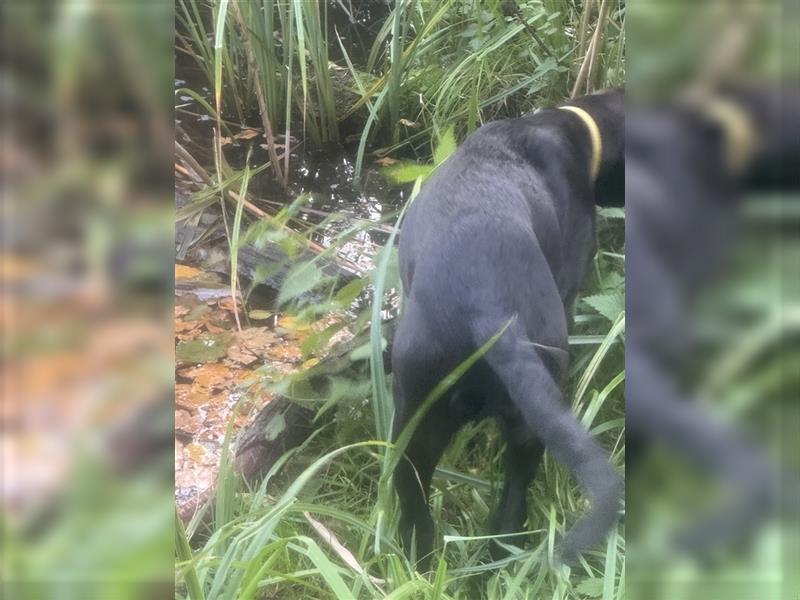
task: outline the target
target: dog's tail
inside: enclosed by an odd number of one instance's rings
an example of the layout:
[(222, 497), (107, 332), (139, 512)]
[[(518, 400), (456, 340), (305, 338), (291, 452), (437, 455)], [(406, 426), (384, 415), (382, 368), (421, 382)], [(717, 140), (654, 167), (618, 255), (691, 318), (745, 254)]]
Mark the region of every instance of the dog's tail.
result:
[[(559, 385), (548, 370), (519, 324), (515, 322), (487, 353), (484, 358), (506, 387), (512, 401), (532, 433), (540, 440), (559, 462), (572, 472), (589, 495), (591, 503), (591, 511), (578, 521), (567, 534), (560, 545), (560, 558), (567, 563), (575, 563), (578, 553), (601, 541), (618, 519), (619, 504), (623, 493), (622, 479), (609, 462), (607, 454), (582, 426), (563, 399)], [(482, 328), (483, 339), (491, 328)]]

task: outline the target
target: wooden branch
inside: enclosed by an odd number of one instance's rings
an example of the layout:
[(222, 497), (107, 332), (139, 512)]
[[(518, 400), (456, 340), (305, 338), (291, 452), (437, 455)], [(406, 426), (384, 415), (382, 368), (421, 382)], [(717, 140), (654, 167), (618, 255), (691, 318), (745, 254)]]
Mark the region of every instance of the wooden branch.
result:
[(602, 27), (610, 6), (610, 0), (602, 0), (598, 17), (598, 21), (588, 47), (572, 90), (569, 97), (574, 98), (581, 92), (585, 82), (588, 93), (591, 80), (590, 72), (593, 68), (595, 57), (599, 49), (599, 44)]
[(550, 50), (538, 34), (534, 27), (528, 24), (518, 4), (513, 0), (509, 0), (508, 5), (513, 15), (521, 24), (526, 31), (534, 40), (547, 56), (554, 59), (558, 63), (558, 59)]
[(578, 48), (578, 56), (584, 56), (586, 51), (586, 40), (589, 23), (589, 18), (594, 4), (594, 0), (586, 0), (580, 21), (580, 28)]
[(597, 26), (595, 33), (596, 39), (594, 42), (592, 51), (590, 58), (589, 66), (586, 83), (586, 93), (589, 93), (596, 86), (596, 72), (599, 61), (599, 55), (601, 46), (603, 41), (602, 34), (605, 32), (611, 6), (611, 0), (603, 0), (599, 12)]

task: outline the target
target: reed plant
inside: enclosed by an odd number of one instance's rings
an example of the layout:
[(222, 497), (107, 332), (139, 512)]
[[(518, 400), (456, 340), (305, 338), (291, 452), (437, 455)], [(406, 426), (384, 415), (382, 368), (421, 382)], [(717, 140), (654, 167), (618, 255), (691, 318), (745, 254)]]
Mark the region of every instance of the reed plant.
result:
[[(372, 23), (373, 37), (369, 48), (349, 48), (337, 41), (338, 30), (330, 25), (330, 11), (343, 9), (335, 2), (296, 0), (257, 0), (233, 3), (221, 23), (216, 19), (225, 0), (178, 0), (177, 46), (181, 52), (193, 58), (210, 87), (221, 87), (223, 116), (245, 122), (262, 121), (274, 173), (284, 184), (289, 170), (289, 153), (283, 153), (274, 137), (296, 135), (312, 148), (342, 139), (341, 125), (345, 120), (358, 122), (356, 176), (360, 175), (368, 152), (404, 154), (408, 158), (430, 159), (433, 138), (443, 130), (453, 126), (459, 139), (488, 120), (521, 114), (571, 95), (624, 82), (624, 5), (618, 0), (579, 1), (531, 0), (478, 2), (474, 0), (396, 0), (383, 23)], [(329, 50), (338, 46), (344, 59), (338, 64), (331, 63)], [(225, 28), (222, 45), (214, 52), (215, 31)], [(218, 56), (221, 64), (218, 76), (213, 65)], [(367, 59), (354, 60), (353, 50)]]

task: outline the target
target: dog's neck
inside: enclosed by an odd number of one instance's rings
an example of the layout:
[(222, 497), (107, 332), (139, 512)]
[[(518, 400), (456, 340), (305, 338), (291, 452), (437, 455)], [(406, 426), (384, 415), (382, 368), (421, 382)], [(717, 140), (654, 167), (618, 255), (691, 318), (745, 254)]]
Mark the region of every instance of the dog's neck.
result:
[(595, 182), (598, 176), (601, 164), (602, 156), (602, 138), (599, 128), (591, 115), (586, 111), (579, 107), (571, 105), (558, 106), (558, 109), (571, 112), (579, 117), (586, 127), (588, 132), (591, 146), (590, 163), (590, 175), (593, 183)]
[(623, 158), (625, 121), (624, 120), (624, 90), (616, 88), (592, 95), (571, 100), (556, 108), (572, 113), (583, 123), (586, 131), (586, 144), (592, 149), (590, 153), (592, 180), (616, 167)]

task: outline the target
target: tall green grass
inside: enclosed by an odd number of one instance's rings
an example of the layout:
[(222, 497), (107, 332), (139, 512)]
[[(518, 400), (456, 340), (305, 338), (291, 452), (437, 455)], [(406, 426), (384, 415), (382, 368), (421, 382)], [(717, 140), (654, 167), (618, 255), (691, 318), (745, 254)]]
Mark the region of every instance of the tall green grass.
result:
[[(340, 46), (346, 62), (333, 67), (330, 61), (329, 11), (340, 9), (333, 3), (298, 0), (255, 0), (236, 4), (225, 18), (239, 21), (238, 27), (225, 26), (224, 42), (215, 55), (207, 13), (219, 14), (224, 0), (178, 0), (178, 47), (195, 60), (210, 84), (224, 83), (222, 104), (225, 115), (244, 123), (268, 116), (269, 128), (289, 136), (293, 132), (309, 145), (318, 147), (340, 139), (343, 120), (360, 123), (355, 177), (361, 174), (368, 150), (400, 153), (428, 160), (435, 133), (452, 126), (460, 138), (488, 120), (520, 114), (564, 98), (573, 90), (588, 91), (624, 82), (624, 7), (615, 0), (576, 3), (547, 0), (519, 0), (511, 12), (503, 1), (479, 2), (464, 0), (397, 0), (376, 33), (364, 63), (351, 61), (353, 47)], [(270, 157), (275, 174), (285, 181), (289, 157), (285, 153), (283, 168), (277, 166), (277, 153)], [(221, 69), (215, 74), (216, 55), (221, 59)]]
[[(277, 179), (286, 185), (289, 154), (284, 147), (282, 167), (275, 136), (281, 132), (287, 141), (292, 134), (293, 116), (300, 113), (302, 129), (300, 135), (314, 145), (337, 141), (339, 137), (333, 85), (330, 75), (326, 24), (328, 5), (324, 2), (261, 0), (229, 4), (226, 0), (216, 0), (206, 3), (195, 0), (178, 0), (176, 16), (178, 26), (176, 35), (177, 49), (192, 58), (215, 91), (216, 103), (215, 118), (221, 118), (221, 113), (237, 119), (241, 125), (258, 123), (263, 127), (273, 171)], [(299, 80), (295, 80), (294, 74), (299, 72)], [(213, 31), (207, 30), (213, 21)]]
[[(610, 536), (607, 545), (586, 552), (580, 565), (572, 570), (554, 565), (554, 544), (587, 507), (583, 494), (570, 475), (548, 456), (529, 496), (530, 547), (512, 550), (510, 557), (494, 562), (488, 554), (488, 516), (499, 495), (502, 479), (502, 439), (491, 421), (469, 426), (456, 436), (435, 474), (431, 502), (434, 521), (443, 541), (434, 558), (432, 573), (418, 573), (395, 541), (397, 517), (390, 477), (412, 430), (400, 433), (396, 447), (389, 444), (392, 388), (380, 369), (369, 370), (369, 363), (382, 364), (382, 339), (373, 331), (369, 353), (359, 353), (366, 368), (338, 376), (326, 391), (303, 390), (301, 375), (288, 393), (320, 411), (333, 411), (334, 421), (277, 464), (256, 489), (249, 490), (223, 472), (217, 498), (224, 498), (226, 515), (218, 512), (206, 539), (190, 539), (179, 531), (177, 575), (179, 598), (556, 598), (624, 598), (625, 543), (622, 526)], [(620, 212), (601, 212), (599, 218), (600, 248), (586, 302), (579, 303), (575, 334), (570, 338), (574, 363), (565, 387), (580, 419), (611, 451), (612, 461), (620, 469), (624, 466), (623, 351), (624, 312), (621, 301), (622, 243)], [(397, 287), (396, 254), (387, 252), (379, 258), (372, 283), (379, 295), (359, 310), (355, 323), (379, 323), (384, 294)], [(324, 300), (316, 312), (298, 300), (296, 312), (314, 317), (334, 309)], [(430, 403), (469, 365), (469, 360), (431, 395)], [(187, 536), (197, 535), (198, 524), (189, 525)], [(269, 229), (249, 228), (246, 238)], [(479, 358), (485, 347), (470, 360)]]

